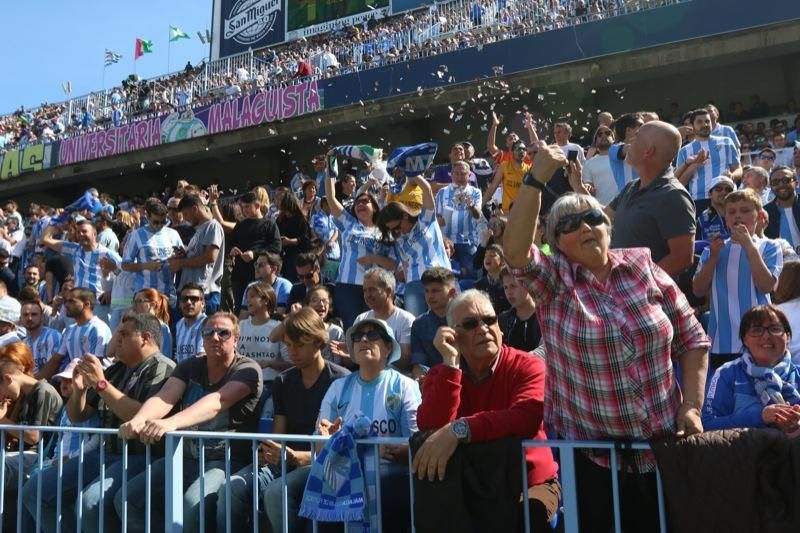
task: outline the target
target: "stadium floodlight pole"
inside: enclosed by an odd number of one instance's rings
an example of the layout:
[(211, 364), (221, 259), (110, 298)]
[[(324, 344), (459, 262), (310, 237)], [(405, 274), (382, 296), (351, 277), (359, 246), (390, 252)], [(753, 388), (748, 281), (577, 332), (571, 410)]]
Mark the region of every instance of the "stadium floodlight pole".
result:
[(167, 40), (168, 44), (167, 65), (167, 69), (166, 71), (168, 75), (170, 72), (170, 54), (172, 38), (171, 29), (168, 25), (168, 38)]

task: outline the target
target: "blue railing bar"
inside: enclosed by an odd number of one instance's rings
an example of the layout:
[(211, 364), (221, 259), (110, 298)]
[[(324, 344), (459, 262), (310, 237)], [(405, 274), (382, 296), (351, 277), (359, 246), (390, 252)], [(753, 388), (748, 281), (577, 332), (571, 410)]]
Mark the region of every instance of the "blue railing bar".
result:
[(258, 524), (259, 520), (258, 519), (259, 514), (258, 481), (259, 466), (258, 459), (258, 446), (257, 441), (251, 441), (251, 454), (253, 483), (252, 490), (252, 505), (254, 518), (253, 519), (253, 532), (258, 533), (259, 529)]
[[(129, 463), (128, 460), (128, 440), (122, 440), (122, 488), (121, 486), (122, 493), (121, 497), (122, 501), (122, 512), (121, 521), (122, 533), (127, 533), (127, 517), (128, 513), (127, 496), (127, 485), (128, 479), (127, 472)], [(100, 490), (104, 490), (103, 486)]]
[[(79, 451), (78, 481), (77, 486), (79, 489), (83, 487), (83, 468), (85, 456), (85, 435), (82, 435), (80, 440)], [(76, 520), (76, 531), (82, 531), (82, 490), (78, 490), (75, 510)], [(102, 432), (100, 435), (100, 447), (104, 445)], [(59, 521), (58, 531), (60, 532), (60, 523), (62, 519), (59, 512), (58, 522)]]
[(610, 464), (612, 487), (612, 498), (614, 521), (614, 529), (615, 533), (621, 533), (621, 515), (620, 506), (619, 483), (619, 477), (617, 455), (616, 451), (610, 454)]
[(99, 531), (103, 531), (104, 521), (104, 490), (101, 489), (104, 485), (105, 473), (105, 448), (102, 435), (101, 438), (100, 453), (99, 478), (101, 481), (101, 485), (99, 507), (99, 526), (98, 524)]
[[(225, 441), (225, 495), (226, 523), (226, 533), (231, 533), (231, 489), (230, 485), (231, 473), (230, 469), (231, 457), (231, 449), (230, 442), (227, 438)], [(253, 517), (257, 519), (257, 514)], [(254, 477), (254, 483), (256, 480)]]
[[(165, 532), (183, 533), (183, 470), (184, 438), (167, 434), (166, 439), (165, 466), (166, 470), (166, 489), (165, 498), (166, 502), (165, 517)], [(202, 528), (203, 519), (200, 523)]]
[(659, 511), (659, 527), (661, 533), (667, 533), (666, 518), (665, 503), (661, 477), (659, 468), (656, 468), (657, 486), (658, 507)]
[[(5, 465), (6, 447), (6, 436), (5, 427), (0, 430), (0, 463)], [(0, 498), (0, 524), (4, 523), (3, 522), (4, 506), (4, 502), (5, 498)], [(5, 468), (0, 468), (0, 487), (5, 487)]]
[[(58, 472), (57, 477), (56, 511), (56, 516), (57, 520), (56, 525), (56, 531), (60, 533), (61, 527), (62, 496), (62, 489), (63, 467), (64, 462), (63, 457), (63, 450), (64, 444), (63, 439), (59, 439), (59, 461), (57, 465)], [(84, 437), (81, 434), (80, 442), (82, 443)]]
[(201, 496), (199, 503), (199, 513), (200, 519), (199, 521), (200, 533), (205, 533), (205, 498), (203, 497), (205, 494), (205, 483), (204, 479), (205, 467), (205, 442), (201, 437), (198, 445), (199, 455), (199, 480), (200, 486), (199, 488)]
[(145, 532), (150, 533), (151, 529), (151, 506), (152, 494), (151, 490), (152, 474), (152, 452), (151, 445), (147, 444), (145, 453), (146, 457), (145, 475), (146, 481), (145, 496), (146, 505), (145, 516), (146, 523), (145, 524)]
[[(35, 518), (35, 524), (38, 529), (41, 517), (42, 478), (41, 480), (41, 475), (37, 475), (37, 498)], [(37, 462), (38, 472), (41, 473), (44, 466), (44, 448), (43, 450), (44, 435), (40, 433), (40, 437), (37, 448), (38, 455)], [(23, 494), (19, 493), (18, 498), (21, 502)], [(18, 516), (18, 522), (22, 522), (21, 521)], [(57, 459), (60, 460), (60, 454)]]
[[(379, 531), (382, 531), (382, 501), (381, 494), (382, 496), (381, 487), (381, 469), (380, 444), (374, 444), (373, 449), (375, 454), (374, 458), (375, 464), (376, 488), (377, 512), (377, 524)], [(365, 468), (367, 459), (369, 457), (365, 457)], [(366, 508), (364, 512), (369, 512)]]
[(413, 461), (411, 449), (410, 444), (408, 447), (408, 458), (409, 478), (410, 504), (411, 524), (411, 533), (416, 533), (415, 525), (414, 504), (414, 480)]
[[(618, 443), (607, 441), (589, 441), (567, 440), (525, 440), (521, 442), (523, 447), (553, 447), (579, 449), (587, 449), (591, 448), (598, 449), (607, 449), (611, 450), (618, 446)], [(646, 442), (631, 442), (629, 448), (635, 450), (651, 450), (650, 445)]]
[(23, 483), (25, 475), (24, 458), (24, 450), (25, 442), (23, 432), (21, 429), (18, 436), (18, 455), (17, 460), (18, 464), (17, 487), (17, 495), (18, 493), (17, 502), (17, 528), (16, 526), (17, 533), (22, 533), (22, 521), (19, 517), (23, 516), (22, 499), (20, 496), (22, 492)]
[[(523, 485), (522, 498), (523, 507), (524, 529), (525, 533), (531, 533), (530, 512), (528, 498), (528, 477), (526, 455), (526, 447), (521, 447), (522, 461), (522, 481)], [(413, 479), (413, 472), (410, 473)]]
[[(565, 511), (564, 516), (564, 529), (565, 533), (579, 533), (579, 522), (577, 500), (577, 491), (575, 483), (576, 479), (574, 456), (574, 449), (568, 448), (560, 453), (560, 462), (562, 481), (562, 500)], [(522, 443), (524, 449), (527, 441)]]
[(286, 481), (287, 469), (286, 460), (287, 462), (286, 442), (282, 440), (281, 445), (281, 493), (282, 525), (282, 529), (283, 533), (289, 533), (288, 524), (288, 490)]
[[(311, 455), (311, 462), (312, 466), (316, 461), (317, 455), (317, 448), (313, 443), (309, 443)], [(312, 522), (312, 533), (318, 533), (318, 522), (315, 518)]]

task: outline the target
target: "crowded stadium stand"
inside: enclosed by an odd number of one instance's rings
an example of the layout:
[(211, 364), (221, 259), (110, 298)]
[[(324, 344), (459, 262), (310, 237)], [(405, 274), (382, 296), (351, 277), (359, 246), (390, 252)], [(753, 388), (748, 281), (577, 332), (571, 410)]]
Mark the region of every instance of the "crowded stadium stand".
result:
[(793, 470), (800, 443), (800, 276), (800, 108), (800, 5), (744, 0), (456, 0), (427, 4), (414, 0), (350, 1), (216, 0), (208, 59), (151, 79), (130, 75), (115, 86), (63, 101), (22, 108), (0, 117), (0, 504), (0, 531), (459, 531), (726, 531), (797, 531), (800, 525), (793, 501), (800, 479)]

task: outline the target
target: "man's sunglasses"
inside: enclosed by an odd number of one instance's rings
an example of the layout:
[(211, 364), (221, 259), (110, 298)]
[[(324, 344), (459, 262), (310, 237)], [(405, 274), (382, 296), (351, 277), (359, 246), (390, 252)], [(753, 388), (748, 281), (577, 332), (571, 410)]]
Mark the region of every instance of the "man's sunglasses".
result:
[(456, 324), (452, 327), (456, 328), (460, 328), (466, 330), (472, 330), (477, 328), (480, 324), (484, 324), (488, 327), (490, 327), (497, 323), (498, 319), (496, 315), (487, 315), (485, 316), (475, 317), (471, 317), (464, 319), (460, 324)]
[(182, 296), (180, 299), (181, 303), (194, 303), (199, 302), (202, 298), (203, 297), (195, 296)]
[(571, 233), (575, 231), (580, 227), (581, 223), (585, 222), (592, 227), (601, 225), (606, 221), (602, 211), (598, 209), (591, 209), (582, 212), (560, 218), (556, 224), (555, 229), (556, 236), (563, 234)]
[(225, 341), (229, 339), (232, 335), (232, 330), (225, 328), (221, 328), (205, 327), (201, 329), (201, 336), (204, 338), (211, 338), (216, 334), (220, 340)]
[(773, 186), (784, 185), (788, 185), (794, 182), (794, 178), (791, 178), (785, 177), (783, 178), (776, 178), (772, 180), (770, 180), (770, 185)]
[(360, 342), (366, 336), (367, 341), (372, 342), (376, 342), (385, 336), (379, 331), (374, 329), (371, 329), (366, 331), (357, 331), (351, 334), (351, 340), (353, 343)]

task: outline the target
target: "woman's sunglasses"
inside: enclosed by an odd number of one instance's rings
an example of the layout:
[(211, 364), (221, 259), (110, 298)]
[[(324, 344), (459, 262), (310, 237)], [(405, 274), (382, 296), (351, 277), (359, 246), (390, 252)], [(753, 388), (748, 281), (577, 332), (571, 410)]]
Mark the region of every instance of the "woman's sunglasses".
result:
[(555, 232), (556, 236), (563, 234), (571, 233), (575, 231), (580, 227), (581, 223), (585, 222), (590, 226), (594, 227), (602, 224), (606, 221), (603, 212), (598, 209), (592, 209), (578, 213), (565, 216), (559, 219), (555, 227)]

